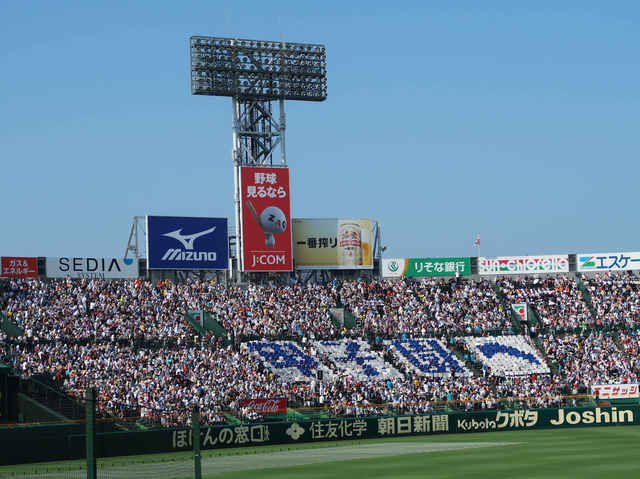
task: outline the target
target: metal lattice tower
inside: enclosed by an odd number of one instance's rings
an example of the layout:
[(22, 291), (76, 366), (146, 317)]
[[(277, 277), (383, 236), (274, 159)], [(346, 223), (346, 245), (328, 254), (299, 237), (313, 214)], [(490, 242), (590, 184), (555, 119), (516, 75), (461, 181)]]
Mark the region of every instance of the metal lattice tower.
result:
[[(237, 259), (242, 257), (240, 182), (240, 169), (244, 166), (277, 166), (273, 161), (279, 146), (280, 152), (280, 166), (286, 167), (285, 128), (284, 100), (323, 101), (327, 99), (325, 46), (319, 45), (195, 36), (190, 38), (191, 66), (191, 90), (194, 95), (223, 96), (232, 97), (233, 139), (232, 159), (234, 165), (236, 236)], [(273, 109), (277, 103), (277, 114)]]

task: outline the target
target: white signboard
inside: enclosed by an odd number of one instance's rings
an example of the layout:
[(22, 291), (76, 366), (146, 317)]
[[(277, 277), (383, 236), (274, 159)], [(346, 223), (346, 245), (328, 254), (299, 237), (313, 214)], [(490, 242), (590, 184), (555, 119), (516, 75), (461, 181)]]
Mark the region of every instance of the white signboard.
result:
[(331, 315), (332, 313), (340, 323), (343, 327), (344, 325), (344, 308), (330, 308)]
[(202, 326), (204, 326), (204, 322), (203, 317), (204, 319), (204, 314), (202, 310), (192, 310), (194, 311), (189, 311), (189, 313), (193, 318), (196, 321)]
[(597, 395), (599, 399), (624, 399), (639, 398), (640, 396), (638, 384), (608, 384), (604, 385), (591, 385), (592, 394)]
[(524, 323), (528, 322), (528, 312), (527, 303), (519, 303), (517, 304), (512, 304), (512, 307), (518, 318), (519, 322)]
[(79, 258), (67, 257), (65, 258), (46, 258), (46, 274), (48, 278), (65, 278), (68, 276), (72, 278), (83, 279), (107, 279), (138, 278), (138, 259), (96, 258)]
[(604, 271), (636, 270), (640, 269), (640, 252), (633, 252), (629, 253), (610, 253), (588, 254), (577, 254), (577, 268), (579, 272)]
[(516, 256), (487, 258), (483, 257), (478, 258), (478, 273), (481, 275), (485, 274), (494, 275), (519, 274), (554, 273), (558, 273), (569, 272), (569, 262), (568, 255), (546, 255), (544, 256)]

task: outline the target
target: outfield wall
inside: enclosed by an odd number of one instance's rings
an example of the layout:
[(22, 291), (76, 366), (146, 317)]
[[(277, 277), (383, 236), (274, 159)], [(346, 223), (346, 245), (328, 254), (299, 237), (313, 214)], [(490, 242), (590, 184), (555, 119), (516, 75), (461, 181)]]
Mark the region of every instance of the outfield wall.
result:
[[(640, 425), (640, 404), (596, 407), (494, 411), (406, 416), (393, 416), (271, 423), (202, 427), (200, 440), (202, 450), (243, 447), (286, 445), (315, 442), (442, 434), (604, 426)], [(2, 429), (0, 433), (0, 465), (78, 459), (86, 457), (86, 438), (80, 425), (67, 426), (28, 426)], [(145, 431), (111, 432), (97, 433), (96, 454), (97, 458), (121, 456), (192, 451), (194, 444), (193, 430), (187, 427), (154, 429)]]

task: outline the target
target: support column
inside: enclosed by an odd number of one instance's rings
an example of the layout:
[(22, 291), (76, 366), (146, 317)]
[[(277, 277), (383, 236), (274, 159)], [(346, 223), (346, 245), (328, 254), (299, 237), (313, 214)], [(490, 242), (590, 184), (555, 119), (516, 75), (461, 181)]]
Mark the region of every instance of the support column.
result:
[(96, 424), (95, 391), (93, 388), (86, 388), (86, 446), (87, 468), (87, 479), (97, 479), (96, 445)]
[(200, 436), (199, 413), (198, 407), (197, 405), (193, 407), (193, 416), (192, 420), (193, 424), (194, 448), (194, 473), (195, 479), (202, 479), (201, 466), (201, 447)]

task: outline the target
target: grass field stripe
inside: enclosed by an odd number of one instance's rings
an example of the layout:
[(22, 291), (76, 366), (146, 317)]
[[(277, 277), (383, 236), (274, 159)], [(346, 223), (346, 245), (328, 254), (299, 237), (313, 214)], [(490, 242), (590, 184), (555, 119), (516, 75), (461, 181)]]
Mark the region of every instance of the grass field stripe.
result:
[(521, 444), (517, 442), (483, 443), (407, 443), (395, 442), (364, 445), (294, 451), (277, 452), (250, 456), (237, 456), (202, 459), (202, 474), (211, 474), (279, 467), (306, 465), (322, 463), (403, 455), (442, 451), (491, 447)]

